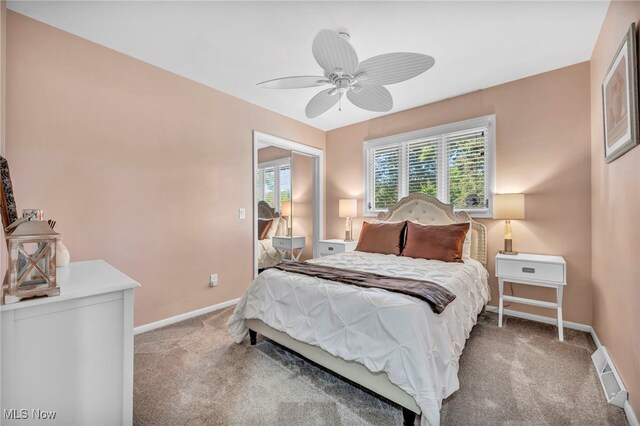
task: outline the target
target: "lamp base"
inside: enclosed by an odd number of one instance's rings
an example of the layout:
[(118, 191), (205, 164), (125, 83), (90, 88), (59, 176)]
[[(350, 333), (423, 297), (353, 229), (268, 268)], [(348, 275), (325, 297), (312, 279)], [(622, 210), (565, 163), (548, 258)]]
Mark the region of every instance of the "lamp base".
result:
[(499, 252), (500, 254), (509, 255), (517, 255), (518, 253), (517, 251), (513, 251), (512, 248), (512, 239), (510, 238), (505, 238), (504, 243), (504, 250), (500, 250)]

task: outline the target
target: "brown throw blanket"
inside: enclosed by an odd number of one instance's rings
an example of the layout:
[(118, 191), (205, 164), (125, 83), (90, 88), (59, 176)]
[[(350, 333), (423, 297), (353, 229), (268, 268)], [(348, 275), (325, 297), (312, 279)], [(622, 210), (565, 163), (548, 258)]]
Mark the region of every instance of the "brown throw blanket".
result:
[(400, 277), (391, 277), (372, 273), (348, 270), (303, 262), (285, 261), (273, 267), (273, 268), (292, 273), (300, 274), (323, 279), (366, 288), (377, 288), (412, 296), (420, 299), (428, 303), (434, 313), (440, 314), (455, 299), (455, 295), (443, 287), (433, 282)]

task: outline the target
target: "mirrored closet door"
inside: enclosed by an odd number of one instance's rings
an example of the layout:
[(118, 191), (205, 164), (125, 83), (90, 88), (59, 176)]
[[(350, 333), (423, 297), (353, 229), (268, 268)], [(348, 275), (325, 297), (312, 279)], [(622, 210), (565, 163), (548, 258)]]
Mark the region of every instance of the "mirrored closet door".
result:
[(254, 172), (255, 202), (255, 273), (276, 265), (285, 259), (301, 261), (312, 259), (317, 251), (317, 242), (321, 234), (322, 212), (319, 204), (321, 187), (320, 177), (322, 154), (319, 150), (290, 141), (256, 132), (258, 136), (254, 135), (255, 168)]
[(275, 146), (261, 145), (257, 151), (257, 168), (255, 172), (255, 182), (257, 210), (256, 224), (257, 232), (256, 253), (259, 271), (277, 264), (288, 254), (291, 243), (292, 206), (291, 199), (292, 193), (291, 174), (292, 164), (291, 151)]

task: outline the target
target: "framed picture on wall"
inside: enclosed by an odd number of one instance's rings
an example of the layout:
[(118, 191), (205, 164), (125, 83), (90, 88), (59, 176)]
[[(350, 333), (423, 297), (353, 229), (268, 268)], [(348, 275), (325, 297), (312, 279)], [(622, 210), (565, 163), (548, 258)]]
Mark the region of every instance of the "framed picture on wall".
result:
[(604, 78), (602, 86), (604, 125), (604, 137), (605, 161), (609, 163), (616, 159), (638, 144), (638, 78), (636, 42), (636, 26), (634, 22), (630, 27), (615, 56)]

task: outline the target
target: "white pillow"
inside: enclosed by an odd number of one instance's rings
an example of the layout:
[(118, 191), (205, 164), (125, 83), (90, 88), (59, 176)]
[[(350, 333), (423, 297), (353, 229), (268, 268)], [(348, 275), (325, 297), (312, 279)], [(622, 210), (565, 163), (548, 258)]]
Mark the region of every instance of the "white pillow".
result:
[(472, 227), (470, 221), (469, 224), (469, 229), (466, 234), (465, 239), (463, 246), (462, 258), (465, 259), (470, 259), (471, 257), (471, 249), (472, 231)]
[(267, 236), (266, 238), (269, 239), (277, 235), (277, 231), (278, 225), (280, 218), (275, 218), (271, 220), (273, 221), (272, 222), (271, 226), (268, 231)]

